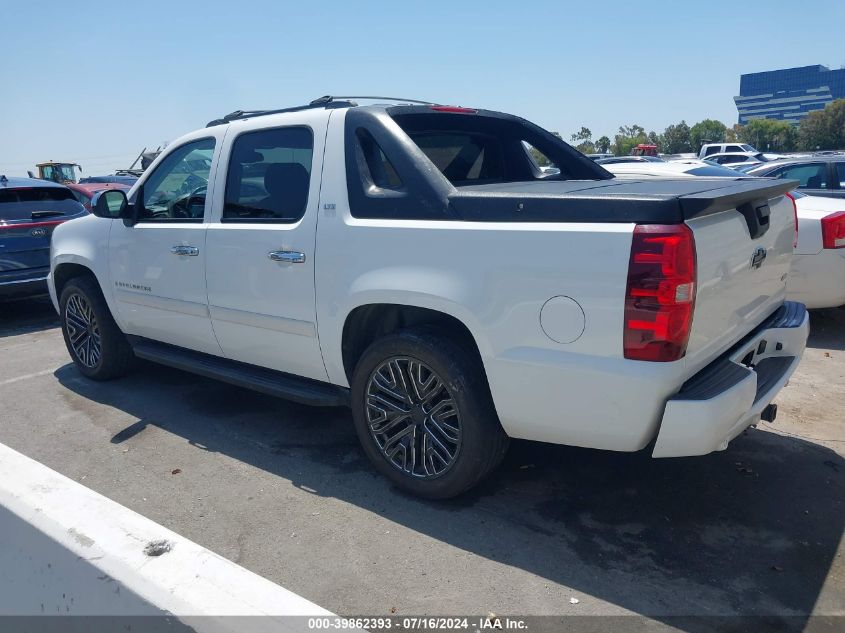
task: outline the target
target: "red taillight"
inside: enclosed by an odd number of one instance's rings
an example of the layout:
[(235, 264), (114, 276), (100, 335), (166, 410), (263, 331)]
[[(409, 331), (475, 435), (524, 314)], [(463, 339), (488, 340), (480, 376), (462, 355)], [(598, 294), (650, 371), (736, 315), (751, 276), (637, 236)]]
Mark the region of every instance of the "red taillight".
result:
[(821, 219), (822, 237), (824, 249), (832, 249), (845, 248), (845, 211), (829, 215)]
[(795, 198), (789, 193), (786, 194), (786, 196), (791, 200), (793, 208), (794, 220), (794, 226), (793, 249), (797, 248), (798, 242), (799, 225), (798, 223), (797, 206)]
[(696, 289), (696, 266), (694, 238), (691, 229), (684, 224), (674, 225), (637, 225), (634, 230), (628, 273), (624, 318), (624, 356), (629, 359), (664, 362), (679, 360), (684, 356), (690, 333)]
[(436, 111), (440, 112), (455, 113), (463, 113), (474, 114), (478, 111), (475, 109), (456, 106), (437, 106), (431, 106), (430, 109)]

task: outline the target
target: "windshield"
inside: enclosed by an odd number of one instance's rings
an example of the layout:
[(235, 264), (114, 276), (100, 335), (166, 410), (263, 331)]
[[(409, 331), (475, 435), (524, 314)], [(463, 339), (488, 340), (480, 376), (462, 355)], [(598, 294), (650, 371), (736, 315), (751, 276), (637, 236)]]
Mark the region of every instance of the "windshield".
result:
[(56, 182), (71, 181), (75, 181), (75, 174), (73, 166), (68, 164), (64, 165), (56, 164), (51, 165), (46, 165), (42, 167), (42, 172), (45, 179)]

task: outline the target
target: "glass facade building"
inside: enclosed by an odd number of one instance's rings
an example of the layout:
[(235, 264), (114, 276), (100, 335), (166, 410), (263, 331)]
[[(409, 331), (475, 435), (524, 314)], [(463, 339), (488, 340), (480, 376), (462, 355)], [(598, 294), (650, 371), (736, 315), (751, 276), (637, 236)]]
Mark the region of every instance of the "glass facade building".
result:
[(796, 125), (810, 111), (822, 109), (829, 103), (836, 99), (845, 98), (845, 69), (832, 70), (822, 65), (808, 66), (741, 75), (740, 95), (733, 98), (738, 110), (738, 120), (740, 124), (745, 124), (752, 119), (763, 118), (783, 120)]

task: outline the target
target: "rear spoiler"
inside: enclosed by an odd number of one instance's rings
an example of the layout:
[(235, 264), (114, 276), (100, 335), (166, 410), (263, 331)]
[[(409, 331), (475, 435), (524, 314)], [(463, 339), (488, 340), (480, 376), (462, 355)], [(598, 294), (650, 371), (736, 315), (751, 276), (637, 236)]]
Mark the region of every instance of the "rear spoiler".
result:
[(772, 179), (755, 179), (751, 180), (735, 181), (727, 186), (682, 196), (679, 199), (684, 219), (689, 219), (733, 209), (739, 210), (740, 206), (771, 200), (797, 188), (800, 183), (796, 180)]
[(717, 190), (719, 196), (714, 196), (712, 191), (687, 195), (679, 199), (685, 218), (698, 217), (735, 209), (744, 216), (751, 239), (758, 239), (768, 231), (770, 216), (769, 200), (781, 196), (797, 187), (800, 183), (794, 180), (767, 180), (766, 187), (754, 182), (741, 182), (731, 187)]

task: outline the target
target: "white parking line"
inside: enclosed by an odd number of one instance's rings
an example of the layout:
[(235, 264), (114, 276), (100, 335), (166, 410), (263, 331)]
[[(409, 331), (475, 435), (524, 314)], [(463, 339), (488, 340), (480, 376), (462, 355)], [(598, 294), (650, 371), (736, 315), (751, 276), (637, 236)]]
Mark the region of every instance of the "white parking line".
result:
[[(282, 616), (332, 616), (327, 610), (161, 526), (0, 443), (0, 615), (173, 615), (184, 620), (187, 616), (194, 631), (305, 631), (307, 618), (290, 618)], [(226, 618), (221, 616), (268, 616), (255, 618)], [(195, 619), (190, 616), (209, 616)]]
[(23, 381), (42, 376), (52, 374), (62, 366), (58, 366), (54, 368), (32, 373), (19, 376), (0, 381), (0, 386), (3, 386)]

